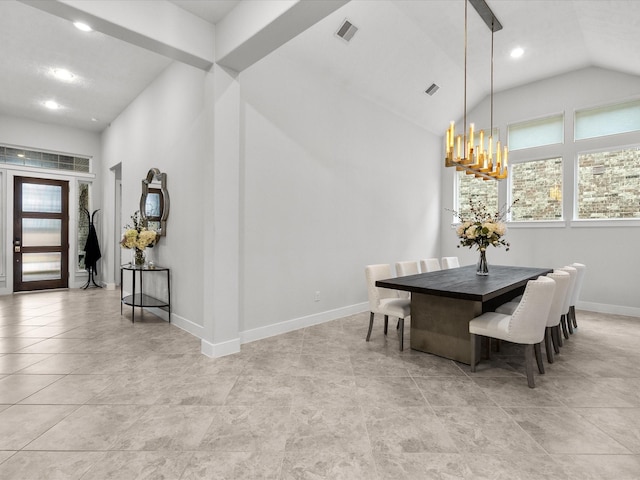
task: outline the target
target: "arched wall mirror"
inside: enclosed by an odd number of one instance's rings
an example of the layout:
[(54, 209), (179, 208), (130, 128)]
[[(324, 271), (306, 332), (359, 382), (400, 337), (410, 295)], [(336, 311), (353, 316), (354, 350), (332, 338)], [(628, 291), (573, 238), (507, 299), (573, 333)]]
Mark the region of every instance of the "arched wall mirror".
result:
[(140, 201), (140, 212), (143, 224), (150, 230), (155, 230), (160, 237), (166, 235), (166, 221), (169, 213), (170, 205), (170, 200), (166, 184), (166, 173), (162, 173), (156, 168), (151, 168), (147, 174), (146, 178), (142, 180), (142, 193)]

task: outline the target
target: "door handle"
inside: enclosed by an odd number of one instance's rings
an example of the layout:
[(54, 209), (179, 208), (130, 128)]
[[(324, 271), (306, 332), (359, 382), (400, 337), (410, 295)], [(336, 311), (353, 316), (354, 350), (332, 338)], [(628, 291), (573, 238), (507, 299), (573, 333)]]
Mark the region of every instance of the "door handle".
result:
[(14, 252), (16, 253), (20, 253), (21, 251), (21, 244), (20, 240), (15, 240), (14, 243)]

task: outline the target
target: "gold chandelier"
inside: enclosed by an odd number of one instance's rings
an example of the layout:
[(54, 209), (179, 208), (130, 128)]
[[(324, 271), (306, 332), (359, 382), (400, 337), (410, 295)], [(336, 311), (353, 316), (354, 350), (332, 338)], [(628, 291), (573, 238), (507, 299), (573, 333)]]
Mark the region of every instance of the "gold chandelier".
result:
[[(493, 131), (493, 69), (494, 47), (493, 37), (495, 32), (501, 30), (502, 26), (485, 1), (486, 0), (465, 0), (464, 61), (464, 118), (463, 133), (456, 136), (455, 131), (455, 122), (451, 121), (445, 136), (445, 167), (455, 167), (459, 171), (464, 171), (468, 174), (486, 180), (499, 180), (506, 179), (508, 175), (508, 146), (501, 146), (499, 139), (494, 146)], [(491, 31), (491, 94), (490, 98), (491, 118), (491, 128), (488, 139), (488, 148), (485, 148), (485, 135), (482, 129), (476, 138), (474, 130), (474, 124), (470, 123), (467, 137), (467, 13), (469, 1), (487, 25)]]

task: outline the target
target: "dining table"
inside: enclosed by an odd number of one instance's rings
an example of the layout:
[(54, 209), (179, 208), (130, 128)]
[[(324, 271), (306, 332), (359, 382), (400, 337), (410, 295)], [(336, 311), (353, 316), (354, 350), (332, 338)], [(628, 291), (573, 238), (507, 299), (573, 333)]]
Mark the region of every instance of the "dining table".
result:
[(494, 311), (497, 307), (523, 293), (528, 281), (554, 270), (550, 268), (490, 265), (488, 275), (477, 275), (475, 264), (461, 267), (376, 281), (376, 286), (385, 288), (410, 292), (411, 296), (410, 319), (410, 345), (411, 349), (433, 354), (467, 364), (471, 364), (469, 321), (485, 312)]

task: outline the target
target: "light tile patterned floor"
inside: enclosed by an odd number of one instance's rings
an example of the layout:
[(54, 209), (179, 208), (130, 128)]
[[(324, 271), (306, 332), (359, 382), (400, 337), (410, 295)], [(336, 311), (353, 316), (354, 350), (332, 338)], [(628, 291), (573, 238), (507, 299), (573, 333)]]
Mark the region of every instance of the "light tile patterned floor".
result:
[(199, 340), (146, 312), (136, 324), (130, 324), (130, 308), (121, 317), (118, 292), (93, 289), (46, 292), (0, 297), (0, 478), (10, 480), (127, 479), (333, 479), (357, 480), (446, 479), (539, 479), (619, 480), (640, 478), (640, 319), (578, 311), (579, 327), (544, 376), (536, 375), (537, 389), (528, 389), (519, 348), (507, 345), (471, 375), (467, 366), (411, 350), (399, 353), (395, 328), (384, 338), (381, 320), (374, 327), (371, 343), (364, 342), (369, 316), (364, 313), (242, 346), (242, 353), (214, 360), (201, 355)]

